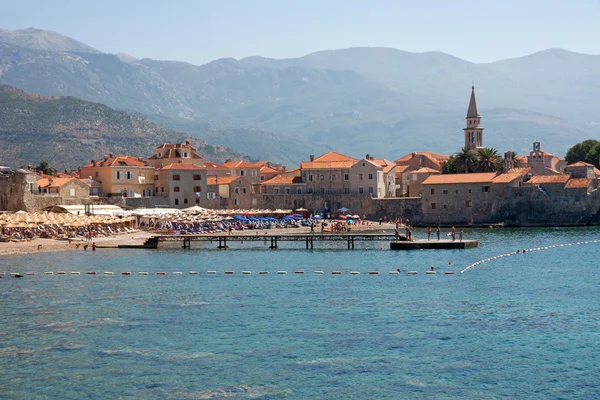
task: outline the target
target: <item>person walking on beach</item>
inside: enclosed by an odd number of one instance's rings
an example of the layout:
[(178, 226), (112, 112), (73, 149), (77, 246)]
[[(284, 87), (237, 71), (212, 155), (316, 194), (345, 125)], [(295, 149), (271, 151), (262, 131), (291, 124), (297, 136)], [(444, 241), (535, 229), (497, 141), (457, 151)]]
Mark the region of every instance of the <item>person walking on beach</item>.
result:
[(455, 241), (456, 237), (456, 228), (453, 226), (452, 225), (451, 232), (452, 241)]
[(459, 233), (459, 241), (461, 241), (462, 243), (463, 237), (463, 230), (461, 229)]
[(428, 227), (427, 239), (428, 241), (430, 240), (431, 232), (431, 226)]
[(314, 222), (312, 222), (311, 221), (310, 230), (311, 228), (310, 233), (314, 233)]
[(437, 235), (437, 239), (439, 242), (440, 238), (440, 226), (438, 224), (436, 231)]

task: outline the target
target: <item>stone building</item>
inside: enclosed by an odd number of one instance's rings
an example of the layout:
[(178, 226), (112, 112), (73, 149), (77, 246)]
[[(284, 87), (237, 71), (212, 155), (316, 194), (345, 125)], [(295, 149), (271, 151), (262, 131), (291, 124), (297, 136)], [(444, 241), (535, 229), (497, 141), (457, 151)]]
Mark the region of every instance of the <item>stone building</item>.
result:
[(207, 175), (206, 168), (192, 164), (174, 163), (165, 166), (156, 170), (154, 177), (154, 182), (155, 186), (154, 190), (156, 195), (168, 197), (168, 202), (170, 206), (178, 208), (186, 208), (195, 205), (203, 207), (208, 203), (206, 196), (207, 190)]
[(249, 182), (253, 185), (255, 185), (261, 182), (261, 176), (260, 172), (261, 166), (249, 163), (249, 162), (241, 160), (235, 161), (231, 161), (227, 160), (222, 166), (230, 169), (231, 176), (238, 176), (247, 178)]
[(593, 165), (588, 163), (582, 162), (577, 162), (572, 164), (567, 165), (564, 169), (565, 173), (569, 174), (574, 178), (581, 178), (596, 179), (600, 177), (600, 171)]
[(90, 186), (89, 186), (75, 177), (66, 178), (46, 177), (48, 178), (42, 178), (36, 181), (39, 194), (50, 194), (77, 201), (90, 200)]
[(278, 175), (260, 184), (261, 189), (260, 194), (281, 195), (302, 194), (306, 193), (306, 184), (302, 182), (301, 177), (292, 176)]
[(564, 173), (564, 170), (566, 163), (564, 159), (553, 155), (542, 150), (540, 142), (533, 142), (533, 149), (527, 158), (527, 165), (533, 168), (537, 175), (555, 175)]
[(247, 209), (251, 208), (253, 203), (252, 196), (253, 185), (248, 178), (240, 176), (226, 176), (222, 177), (212, 176), (207, 177), (207, 201), (206, 208), (219, 209), (223, 208), (236, 209)]

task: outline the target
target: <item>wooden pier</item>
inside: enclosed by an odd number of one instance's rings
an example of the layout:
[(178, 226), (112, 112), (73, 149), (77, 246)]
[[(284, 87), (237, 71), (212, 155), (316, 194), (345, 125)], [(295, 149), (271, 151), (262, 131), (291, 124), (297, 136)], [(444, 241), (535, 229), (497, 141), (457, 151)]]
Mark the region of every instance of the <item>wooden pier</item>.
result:
[(400, 240), (398, 241), (392, 241), (390, 245), (390, 249), (395, 250), (409, 250), (432, 249), (465, 249), (478, 247), (478, 240), (472, 240), (455, 241), (449, 240), (420, 240), (406, 241)]
[(178, 242), (182, 243), (182, 248), (187, 249), (191, 248), (192, 242), (214, 243), (218, 243), (217, 249), (227, 249), (229, 243), (236, 242), (261, 242), (265, 244), (269, 244), (269, 249), (278, 249), (280, 242), (304, 242), (306, 249), (314, 249), (314, 242), (346, 242), (348, 250), (354, 250), (356, 242), (369, 241), (390, 241), (396, 239), (396, 234), (376, 233), (368, 233), (356, 233), (330, 234), (332, 233), (296, 234), (292, 233), (288, 234), (266, 235), (237, 234), (231, 235), (208, 235), (204, 234), (200, 235), (166, 235), (154, 236), (148, 239), (143, 245), (137, 246), (122, 246), (130, 248), (158, 248), (161, 243)]

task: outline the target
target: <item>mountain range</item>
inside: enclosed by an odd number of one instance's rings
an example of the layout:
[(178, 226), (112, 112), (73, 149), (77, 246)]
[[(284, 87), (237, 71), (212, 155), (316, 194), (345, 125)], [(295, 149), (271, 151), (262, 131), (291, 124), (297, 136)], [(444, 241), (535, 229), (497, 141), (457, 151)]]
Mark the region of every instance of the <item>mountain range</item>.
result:
[(294, 59), (245, 58), (240, 60), (222, 59), (198, 66), (183, 62), (139, 59), (122, 54), (107, 54), (57, 33), (30, 28), (18, 31), (0, 31), (0, 83), (49, 96), (67, 95), (143, 114), (153, 121), (209, 142), (227, 146), (255, 157), (294, 165), (312, 155), (333, 149), (358, 158), (368, 154), (393, 159), (413, 151), (456, 152), (464, 143), (462, 129), (471, 87), (474, 81), (484, 127), (484, 145), (521, 154), (529, 153), (533, 141), (540, 140), (544, 149), (562, 156), (570, 146), (585, 139), (598, 138), (600, 119), (597, 112), (600, 101), (600, 56), (579, 54), (559, 49), (550, 49), (524, 57), (483, 64), (472, 63), (440, 52), (413, 53), (387, 48), (355, 48), (318, 52)]
[[(181, 143), (188, 138), (184, 133), (174, 131), (153, 123), (138, 115), (112, 109), (102, 104), (85, 101), (72, 97), (52, 97), (33, 94), (8, 86), (0, 85), (0, 164), (7, 166), (37, 165), (42, 160), (48, 161), (51, 167), (73, 169), (88, 162), (92, 159), (100, 159), (109, 153), (124, 154), (146, 158), (153, 154), (156, 147), (164, 143)], [(244, 155), (221, 146), (212, 146), (196, 138), (192, 143), (207, 160), (221, 162), (229, 158), (253, 160)]]

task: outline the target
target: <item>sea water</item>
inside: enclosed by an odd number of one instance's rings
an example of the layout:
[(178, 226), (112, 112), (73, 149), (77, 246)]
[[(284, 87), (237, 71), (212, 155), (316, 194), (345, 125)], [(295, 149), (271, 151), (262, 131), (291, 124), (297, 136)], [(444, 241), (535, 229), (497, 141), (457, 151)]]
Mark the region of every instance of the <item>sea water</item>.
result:
[[(583, 242), (600, 239), (600, 229), (466, 230), (465, 239), (479, 239), (480, 248), (465, 250), (390, 252), (388, 243), (358, 242), (356, 251), (345, 250), (345, 243), (315, 243), (315, 250), (304, 250), (304, 244), (282, 243), (280, 250), (268, 250), (262, 242), (234, 243), (229, 250), (215, 250), (217, 244), (193, 245), (193, 249), (105, 250), (71, 253), (41, 253), (0, 258), (0, 271), (7, 274), (0, 281), (0, 399), (292, 399), (393, 399), (598, 398), (600, 394), (600, 310), (598, 257), (600, 244)], [(460, 274), (461, 269), (479, 260), (533, 247), (543, 249), (494, 260)], [(9, 272), (33, 272), (37, 275), (11, 279)], [(66, 270), (66, 275), (43, 275), (44, 271)], [(578, 242), (583, 244), (544, 249), (551, 245)], [(437, 275), (424, 275), (431, 265), (436, 266)], [(114, 276), (103, 276), (103, 271), (114, 271)], [(408, 270), (418, 271), (418, 275), (405, 275)], [(399, 268), (402, 275), (387, 274)]]

